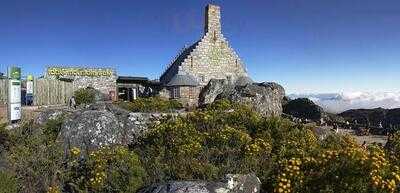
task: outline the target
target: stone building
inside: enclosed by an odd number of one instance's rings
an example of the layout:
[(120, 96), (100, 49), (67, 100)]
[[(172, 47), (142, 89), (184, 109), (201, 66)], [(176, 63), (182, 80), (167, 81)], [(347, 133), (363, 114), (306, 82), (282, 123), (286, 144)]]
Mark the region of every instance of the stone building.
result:
[[(221, 16), (220, 7), (215, 5), (208, 5), (205, 10), (205, 19), (204, 34), (201, 39), (196, 42), (192, 45), (184, 49), (160, 76), (160, 82), (165, 86), (169, 93), (169, 98), (177, 99), (180, 100), (188, 105), (197, 105), (200, 91), (212, 79), (224, 79), (233, 82), (239, 79), (244, 79), (249, 80), (245, 67), (242, 61), (236, 53), (230, 46), (228, 42), (224, 37), (221, 30)], [(177, 79), (181, 81), (179, 84), (174, 84)]]
[(93, 88), (99, 91), (103, 94), (108, 98), (112, 100), (117, 100), (117, 76), (116, 71), (110, 68), (92, 68), (70, 67), (48, 67), (46, 75), (45, 73), (45, 78), (50, 79), (57, 79), (65, 81), (68, 81), (73, 83), (74, 90), (77, 90), (81, 88)]
[(155, 95), (154, 90), (159, 90), (159, 83), (150, 80), (146, 77), (128, 76), (118, 76), (116, 71), (111, 68), (95, 68), (73, 67), (59, 67), (55, 66), (53, 67), (49, 67), (46, 72), (44, 78), (47, 79), (55, 79), (73, 83), (73, 91), (83, 88), (93, 88), (97, 90), (104, 95), (104, 99), (115, 100), (131, 101), (136, 99), (140, 97), (146, 97)]

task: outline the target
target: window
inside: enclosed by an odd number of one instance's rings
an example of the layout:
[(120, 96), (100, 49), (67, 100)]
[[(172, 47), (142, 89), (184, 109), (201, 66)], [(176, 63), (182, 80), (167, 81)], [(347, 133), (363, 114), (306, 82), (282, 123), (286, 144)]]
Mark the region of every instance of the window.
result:
[(190, 65), (192, 69), (193, 67), (193, 57), (191, 57), (191, 64)]
[(171, 98), (176, 99), (176, 98), (180, 98), (180, 88), (178, 87), (174, 87), (173, 89), (172, 87), (171, 94)]
[(213, 38), (214, 44), (217, 40), (216, 31), (213, 31)]
[(189, 99), (194, 99), (194, 87), (189, 87)]
[(200, 80), (201, 82), (205, 82), (205, 76), (204, 75), (200, 75)]

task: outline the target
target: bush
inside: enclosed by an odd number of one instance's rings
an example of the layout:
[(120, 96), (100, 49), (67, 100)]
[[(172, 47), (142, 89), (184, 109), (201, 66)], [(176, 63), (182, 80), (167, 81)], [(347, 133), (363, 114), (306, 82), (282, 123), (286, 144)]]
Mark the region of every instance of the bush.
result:
[(95, 102), (96, 98), (96, 90), (91, 88), (83, 88), (79, 89), (74, 92), (74, 96), (76, 100), (77, 105), (86, 104), (90, 104)]
[(146, 136), (134, 148), (139, 154), (149, 175), (148, 183), (161, 182), (171, 180), (189, 180), (194, 179), (215, 180), (229, 173), (245, 173), (255, 172), (262, 182), (262, 190), (266, 192), (337, 192), (342, 193), (355, 192), (362, 193), (395, 192), (400, 181), (400, 173), (397, 154), (389, 154), (379, 147), (371, 145), (367, 150), (360, 147), (352, 137), (347, 135), (332, 135), (321, 141), (316, 137), (311, 127), (293, 123), (287, 120), (278, 118), (263, 118), (246, 106), (231, 103), (223, 99), (202, 109), (189, 113), (185, 117), (169, 118), (154, 126)]
[(0, 188), (1, 186), (0, 192), (5, 193), (17, 193), (18, 191), (18, 184), (16, 178), (12, 175), (4, 171), (1, 171), (0, 169)]
[(248, 107), (243, 105), (230, 103), (229, 101), (221, 100), (214, 104), (210, 105), (205, 108), (189, 113), (185, 117), (171, 118), (163, 120), (150, 131), (134, 149), (138, 152), (149, 175), (149, 182), (159, 182), (171, 180), (188, 180), (192, 179), (213, 180), (218, 179), (229, 173), (240, 173), (244, 174), (253, 172), (257, 173), (259, 177), (266, 180), (271, 173), (274, 160), (271, 153), (274, 147), (278, 149), (273, 143), (273, 134), (277, 141), (282, 141), (287, 138), (295, 141), (304, 146), (312, 147), (311, 143), (316, 143), (313, 141), (308, 141), (300, 137), (314, 135), (306, 129), (294, 124), (290, 124), (290, 129), (285, 133), (280, 136), (277, 134), (282, 127), (286, 127), (289, 123), (286, 121), (278, 119), (265, 119)]
[(10, 190), (15, 188), (10, 184), (19, 181), (20, 192), (52, 192), (57, 193), (62, 191), (71, 192), (134, 192), (138, 189), (143, 186), (146, 175), (139, 158), (135, 153), (124, 147), (113, 147), (105, 148), (90, 152), (87, 155), (81, 154), (80, 149), (74, 148), (65, 155), (62, 145), (56, 141), (63, 118), (59, 117), (46, 123), (42, 128), (38, 127), (30, 122), (25, 124), (20, 127), (7, 132), (7, 138), (10, 142), (7, 154), (8, 169), (15, 173), (15, 177), (0, 173), (0, 184), (5, 183), (9, 184)]
[[(347, 193), (351, 192), (364, 193), (390, 193), (399, 192), (400, 176), (400, 162), (399, 158), (400, 146), (400, 133), (396, 133), (391, 139), (387, 149), (373, 145), (366, 148), (360, 147), (350, 135), (332, 135), (320, 141), (313, 132), (313, 128), (278, 118), (264, 118), (248, 107), (221, 99), (215, 103), (188, 113), (180, 117), (167, 117), (152, 125), (147, 133), (129, 148), (120, 146), (106, 147), (89, 152), (74, 148), (65, 154), (56, 140), (62, 120), (61, 118), (50, 121), (41, 129), (29, 123), (10, 131), (0, 128), (0, 140), (6, 142), (10, 173), (0, 173), (0, 184), (9, 184), (12, 191), (16, 188), (22, 192), (134, 192), (144, 185), (172, 180), (216, 180), (229, 173), (240, 174), (256, 173), (262, 183), (262, 192), (288, 192), (292, 193), (317, 192)], [(153, 106), (156, 99), (148, 99), (145, 105), (139, 107), (148, 111), (161, 108)]]
[(43, 130), (44, 137), (49, 141), (54, 142), (57, 138), (61, 130), (62, 125), (64, 121), (64, 116), (62, 115), (59, 116), (54, 119), (51, 119), (47, 121), (45, 125), (44, 125), (42, 130)]
[(67, 185), (66, 189), (71, 192), (79, 192), (83, 191), (98, 192), (136, 192), (139, 188), (143, 186), (145, 176), (145, 172), (137, 155), (124, 147), (117, 146), (112, 148), (110, 147), (97, 150), (89, 153), (88, 157), (82, 157), (79, 149), (73, 147), (68, 163), (68, 167), (66, 173), (65, 181)]
[(119, 102), (118, 105), (120, 107), (133, 112), (169, 112), (183, 108), (182, 104), (175, 100), (165, 100), (158, 97), (151, 97), (147, 98), (140, 98), (135, 100), (131, 102)]
[(48, 187), (57, 182), (58, 175), (62, 173), (63, 153), (61, 145), (54, 142), (48, 141), (47, 137), (43, 135), (41, 130), (30, 123), (26, 125), (16, 129), (10, 134), (13, 142), (8, 153), (8, 161), (11, 169), (15, 174), (18, 181), (22, 183), (22, 192), (46, 192)]
[(0, 152), (4, 151), (2, 150), (7, 150), (10, 144), (10, 138), (9, 133), (6, 129), (4, 124), (0, 124)]

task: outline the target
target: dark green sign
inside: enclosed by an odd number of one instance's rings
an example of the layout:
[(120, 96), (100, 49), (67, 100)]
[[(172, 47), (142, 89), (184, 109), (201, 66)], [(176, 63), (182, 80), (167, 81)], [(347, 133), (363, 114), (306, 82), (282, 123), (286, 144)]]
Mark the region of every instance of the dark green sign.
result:
[(8, 75), (10, 79), (19, 80), (21, 79), (21, 68), (15, 67), (10, 67), (9, 69), (9, 73)]

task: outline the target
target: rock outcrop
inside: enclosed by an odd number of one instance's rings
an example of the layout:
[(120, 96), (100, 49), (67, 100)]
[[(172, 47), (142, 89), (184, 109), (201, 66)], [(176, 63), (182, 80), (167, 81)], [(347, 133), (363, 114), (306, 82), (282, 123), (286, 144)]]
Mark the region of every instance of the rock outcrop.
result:
[(94, 149), (99, 147), (118, 144), (119, 145), (129, 145), (145, 132), (150, 124), (159, 119), (160, 119), (168, 114), (152, 113), (133, 113), (117, 107), (109, 103), (99, 103), (91, 105), (87, 108), (76, 111), (66, 118), (61, 130), (59, 138), (63, 143), (65, 149), (69, 149), (73, 147), (78, 147), (81, 149)]
[(43, 125), (44, 124), (50, 120), (53, 120), (59, 117), (60, 116), (68, 114), (72, 113), (71, 112), (71, 111), (65, 108), (60, 108), (56, 109), (47, 109), (39, 113), (38, 114), (35, 118), (34, 123), (39, 125)]
[(383, 127), (390, 127), (399, 126), (400, 124), (400, 108), (392, 109), (374, 108), (376, 109), (354, 109), (343, 112), (338, 115), (342, 117), (348, 121), (353, 123), (357, 122), (358, 124), (376, 126), (382, 124)]
[(140, 193), (256, 193), (260, 192), (260, 188), (261, 184), (260, 180), (253, 174), (245, 175), (233, 175), (231, 174), (226, 176), (224, 180), (220, 182), (194, 181), (173, 181), (165, 183), (152, 185), (138, 192)]
[(325, 118), (327, 116), (326, 115), (321, 107), (315, 104), (314, 102), (307, 98), (299, 98), (297, 99), (291, 100), (286, 103), (283, 107), (283, 111), (284, 113), (292, 116), (298, 118), (311, 120), (315, 121), (319, 121), (321, 118)]
[(250, 105), (258, 112), (265, 116), (280, 116), (282, 112), (282, 101), (284, 97), (285, 93), (284, 88), (278, 84), (274, 83), (251, 83), (249, 82), (244, 85), (242, 81), (240, 84), (233, 83), (233, 84), (226, 80), (220, 79), (212, 79), (205, 88), (204, 87), (200, 95), (200, 104), (203, 105), (209, 104), (219, 99), (227, 99), (231, 101)]

